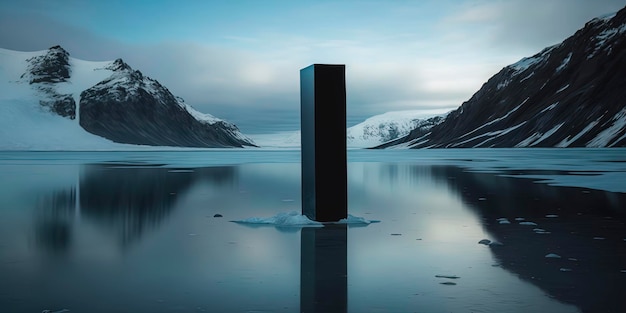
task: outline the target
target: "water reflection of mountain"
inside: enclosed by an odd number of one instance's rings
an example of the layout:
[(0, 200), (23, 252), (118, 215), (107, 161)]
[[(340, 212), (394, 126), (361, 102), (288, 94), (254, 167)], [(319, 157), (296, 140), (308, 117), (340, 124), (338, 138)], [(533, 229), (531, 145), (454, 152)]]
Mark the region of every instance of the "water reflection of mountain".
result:
[[(490, 248), (502, 268), (516, 274), (522, 279), (539, 287), (558, 300), (576, 305), (584, 312), (626, 312), (626, 274), (621, 271), (626, 269), (626, 232), (624, 210), (626, 206), (626, 194), (608, 192), (569, 187), (557, 187), (534, 183), (530, 180), (497, 176), (492, 174), (468, 172), (456, 167), (434, 167), (432, 173), (434, 178), (448, 183), (451, 189), (459, 194), (462, 200), (484, 220), (484, 228), (497, 240), (505, 244)], [(521, 217), (538, 225), (519, 225)], [(512, 224), (499, 224), (497, 218), (507, 218)], [(545, 258), (550, 253), (558, 254), (562, 258)], [(533, 231), (537, 228), (549, 233)]]
[(36, 235), (38, 243), (47, 249), (58, 252), (68, 249), (71, 244), (72, 231), (75, 216), (91, 221), (117, 238), (121, 246), (124, 247), (140, 238), (148, 231), (157, 227), (168, 218), (176, 207), (176, 202), (195, 184), (206, 183), (217, 188), (221, 186), (231, 186), (235, 183), (236, 171), (235, 167), (221, 167), (186, 169), (175, 169), (162, 167), (112, 164), (90, 164), (81, 166), (79, 180), (74, 188), (61, 189), (42, 197), (38, 205), (36, 224)]
[(63, 253), (67, 251), (71, 244), (72, 236), (72, 227), (73, 217), (75, 210), (76, 196), (75, 189), (71, 189), (52, 192), (50, 194), (39, 199), (37, 203), (38, 209), (38, 213), (35, 218), (35, 236), (37, 244), (51, 252), (56, 253)]

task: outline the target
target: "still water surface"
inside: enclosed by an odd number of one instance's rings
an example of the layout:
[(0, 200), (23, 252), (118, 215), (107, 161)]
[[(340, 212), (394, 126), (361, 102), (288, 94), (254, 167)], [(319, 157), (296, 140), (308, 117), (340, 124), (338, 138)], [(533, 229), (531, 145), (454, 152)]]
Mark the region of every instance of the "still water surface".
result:
[[(267, 217), (283, 212), (300, 211), (300, 168), (298, 151), (252, 151), (104, 152), (78, 153), (4, 152), (0, 159), (0, 312), (40, 312), (44, 310), (74, 312), (302, 312), (623, 312), (626, 308), (626, 228), (624, 224), (625, 193), (580, 188), (548, 186), (510, 175), (567, 175), (553, 170), (524, 172), (514, 169), (501, 176), (490, 172), (465, 170), (446, 159), (412, 157), (405, 152), (378, 159), (380, 151), (352, 152), (348, 168), (349, 211), (353, 215), (381, 222), (364, 226), (312, 228), (252, 227), (230, 222), (251, 217)], [(485, 161), (483, 150), (473, 156), (464, 151), (465, 161)], [(477, 243), (484, 238), (504, 244), (488, 246)], [(538, 225), (520, 225), (521, 217)], [(498, 218), (507, 218), (512, 224), (499, 224)], [(561, 255), (559, 259), (545, 258), (550, 253)], [(508, 161), (502, 155), (493, 161)]]

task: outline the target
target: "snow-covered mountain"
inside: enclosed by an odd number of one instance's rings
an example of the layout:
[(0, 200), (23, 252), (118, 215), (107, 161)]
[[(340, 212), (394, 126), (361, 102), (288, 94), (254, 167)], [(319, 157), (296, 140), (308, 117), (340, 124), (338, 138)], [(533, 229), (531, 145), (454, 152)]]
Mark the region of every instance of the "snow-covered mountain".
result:
[[(377, 146), (389, 141), (397, 139), (407, 135), (413, 129), (417, 129), (428, 130), (444, 120), (445, 114), (436, 116), (424, 117), (423, 111), (393, 111), (373, 116), (360, 123), (346, 129), (348, 148), (367, 148)], [(300, 131), (289, 131), (272, 134), (264, 134), (250, 135), (261, 147), (282, 148), (300, 148), (301, 141)]]
[(358, 124), (347, 129), (347, 140), (348, 146), (355, 147), (374, 147), (389, 141), (406, 136), (412, 129), (421, 129), (428, 130), (442, 121), (445, 115), (435, 116), (424, 119), (422, 111), (393, 111), (382, 114), (373, 116)]
[(379, 147), (403, 146), (417, 148), (515, 147), (626, 147), (626, 7), (616, 13), (591, 20), (581, 29), (561, 43), (547, 48), (533, 56), (525, 58), (514, 64), (505, 67), (485, 83), (471, 98), (449, 114), (444, 121), (428, 131), (416, 129), (406, 136)]
[(241, 133), (233, 124), (195, 110), (156, 81), (134, 70), (120, 59), (114, 61), (98, 62), (86, 61), (73, 58), (59, 45), (46, 50), (34, 52), (22, 52), (0, 49), (0, 150), (84, 150), (129, 149), (138, 145), (192, 147), (231, 147), (254, 146), (253, 141)]

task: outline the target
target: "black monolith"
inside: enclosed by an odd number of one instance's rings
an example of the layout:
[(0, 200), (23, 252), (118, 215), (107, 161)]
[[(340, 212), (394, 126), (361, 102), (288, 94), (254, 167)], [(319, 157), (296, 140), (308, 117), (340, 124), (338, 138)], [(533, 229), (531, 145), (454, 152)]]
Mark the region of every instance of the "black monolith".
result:
[(301, 110), (302, 214), (313, 220), (322, 222), (337, 221), (347, 217), (347, 161), (346, 138), (346, 102), (345, 65), (314, 64), (300, 70)]

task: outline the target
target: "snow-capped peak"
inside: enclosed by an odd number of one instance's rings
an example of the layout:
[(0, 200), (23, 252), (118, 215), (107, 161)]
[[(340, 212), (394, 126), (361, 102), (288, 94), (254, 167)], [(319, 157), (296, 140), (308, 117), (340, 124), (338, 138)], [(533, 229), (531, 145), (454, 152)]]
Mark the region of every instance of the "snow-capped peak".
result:
[[(209, 114), (203, 114), (173, 95), (157, 81), (132, 68), (121, 59), (101, 62), (86, 61), (70, 57), (69, 53), (58, 45), (47, 50), (32, 52), (19, 52), (0, 48), (0, 126), (0, 149), (17, 150), (46, 150), (125, 149), (139, 145), (204, 147), (237, 147), (254, 145), (252, 140), (243, 135), (235, 125), (219, 119)], [(135, 144), (131, 145), (113, 143), (106, 132), (94, 132), (99, 126), (101, 130), (113, 129), (117, 130), (115, 141)], [(144, 121), (135, 125), (130, 121)], [(84, 101), (89, 97), (89, 105)], [(89, 110), (85, 110), (84, 105), (89, 106)], [(86, 125), (93, 127), (87, 131)]]
[(425, 116), (423, 111), (415, 110), (407, 110), (405, 111), (393, 111), (373, 116), (358, 124), (348, 128), (347, 135), (348, 145), (354, 147), (372, 147), (405, 136), (414, 129), (421, 127), (424, 121), (434, 116)]

